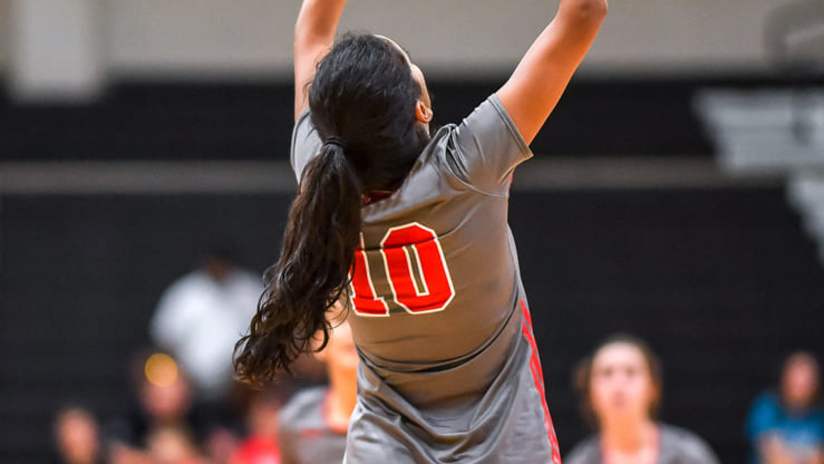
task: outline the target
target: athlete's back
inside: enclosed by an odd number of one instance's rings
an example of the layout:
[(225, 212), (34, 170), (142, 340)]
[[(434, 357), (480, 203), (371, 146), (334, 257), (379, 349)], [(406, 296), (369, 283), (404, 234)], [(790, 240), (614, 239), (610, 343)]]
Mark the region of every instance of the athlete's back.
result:
[[(465, 462), (541, 462), (558, 453), (550, 418), (545, 407), (539, 363), (526, 317), (526, 300), (518, 273), (517, 256), (507, 222), (509, 188), (514, 168), (532, 155), (497, 97), (493, 95), (458, 126), (450, 125), (438, 130), (399, 189), (386, 198), (363, 207), (362, 247), (357, 251), (352, 282), (352, 314), (349, 319), (363, 360), (359, 376), (361, 397), (350, 427), (347, 451), (349, 462)], [(321, 142), (307, 113), (298, 120), (293, 138), (292, 158), (298, 179), (308, 161), (320, 152)]]
[(561, 462), (544, 394), (543, 378), (518, 267), (516, 250), (507, 222), (508, 195), (514, 168), (532, 155), (528, 146), (542, 127), (595, 38), (606, 11), (606, 0), (561, 0), (557, 14), (522, 59), (510, 79), (460, 124), (447, 126), (428, 137), (433, 113), (424, 75), (400, 46), (384, 36), (349, 35), (333, 43), (346, 0), (304, 0), (295, 30), (295, 125), (291, 160), (301, 186), (291, 209), (280, 258), (268, 274), (268, 286), (236, 362), (240, 377), (252, 381), (269, 379), (307, 349), (316, 330), (328, 333), (330, 310), (342, 295), (350, 299), (352, 329), (360, 354), (358, 403), (348, 430), (346, 463), (472, 462), (497, 463)]

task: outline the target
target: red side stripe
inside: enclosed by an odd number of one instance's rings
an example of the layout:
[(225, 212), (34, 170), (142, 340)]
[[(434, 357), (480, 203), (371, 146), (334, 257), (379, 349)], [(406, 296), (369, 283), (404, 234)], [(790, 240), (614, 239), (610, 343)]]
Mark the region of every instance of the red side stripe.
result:
[(539, 394), (544, 414), (544, 422), (552, 448), (552, 464), (562, 464), (559, 448), (559, 446), (549, 408), (546, 400), (545, 391), (544, 379), (538, 351), (532, 328), (532, 324), (531, 315), (524, 301), (521, 299), (521, 304), (523, 317), (522, 332), (530, 346), (531, 351), (530, 364), (530, 369), (535, 386)]
[(537, 344), (534, 336), (534, 332), (532, 322), (531, 313), (523, 300), (521, 300), (522, 311), (526, 327), (524, 330), (524, 334), (527, 338), (533, 348), (533, 354), (537, 363), (538, 372), (540, 373), (541, 384), (543, 385), (544, 379), (542, 368), (537, 350)]

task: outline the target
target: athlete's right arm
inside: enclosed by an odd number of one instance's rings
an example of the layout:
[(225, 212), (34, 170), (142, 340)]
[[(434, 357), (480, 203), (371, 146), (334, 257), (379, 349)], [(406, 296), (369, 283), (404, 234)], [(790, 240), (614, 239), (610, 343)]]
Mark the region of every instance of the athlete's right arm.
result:
[(314, 79), (317, 64), (329, 51), (332, 47), (339, 22), (347, 0), (304, 0), (295, 26), (294, 43), (295, 106), (295, 120), (299, 117), (308, 104), (307, 97), (308, 84)]
[(560, 99), (571, 78), (593, 43), (607, 12), (607, 0), (561, 0), (557, 15), (535, 41), (522, 59), (510, 79), (497, 93), (499, 98), (526, 142), (531, 143)]

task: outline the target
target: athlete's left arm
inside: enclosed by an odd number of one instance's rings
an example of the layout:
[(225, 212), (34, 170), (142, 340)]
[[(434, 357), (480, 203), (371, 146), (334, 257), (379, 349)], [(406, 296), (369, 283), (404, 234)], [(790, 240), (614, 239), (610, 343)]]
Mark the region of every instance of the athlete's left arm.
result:
[(509, 80), (497, 93), (500, 100), (527, 143), (531, 143), (560, 99), (571, 78), (593, 43), (607, 12), (607, 0), (561, 0), (557, 13), (551, 22), (535, 41), (524, 56)]
[(329, 52), (333, 45), (339, 22), (346, 4), (346, 0), (304, 0), (296, 23), (294, 37), (295, 116), (296, 120), (308, 105), (307, 96), (308, 86), (314, 78), (318, 62)]

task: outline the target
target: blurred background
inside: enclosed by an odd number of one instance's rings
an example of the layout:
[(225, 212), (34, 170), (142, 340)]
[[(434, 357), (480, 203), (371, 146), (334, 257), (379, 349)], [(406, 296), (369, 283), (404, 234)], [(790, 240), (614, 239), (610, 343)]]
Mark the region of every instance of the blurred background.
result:
[[(227, 370), (230, 346), (244, 326), (259, 294), (259, 275), (275, 258), (295, 182), (287, 161), (292, 120), (291, 38), (299, 0), (0, 0), (0, 303), (0, 462), (33, 463), (56, 459), (60, 440), (97, 443), (102, 461), (114, 460), (107, 450), (119, 442), (138, 447), (176, 438), (170, 429), (145, 438), (146, 416), (190, 416), (191, 435), (181, 440), (216, 462), (230, 455), (249, 432), (242, 416), (262, 403), (276, 409), (296, 387), (323, 382), (323, 371), (311, 364), (264, 401), (232, 384)], [(611, 2), (605, 29), (533, 148), (537, 156), (516, 174), (510, 214), (543, 359), (547, 394), (563, 451), (590, 433), (573, 387), (574, 367), (603, 337), (627, 331), (647, 340), (662, 360), (664, 382), (660, 418), (703, 436), (724, 463), (745, 463), (753, 446), (747, 428), (748, 410), (761, 392), (779, 389), (782, 361), (796, 350), (824, 354), (824, 0), (626, 0)], [(557, 0), (417, 0), (413, 2), (350, 0), (342, 28), (386, 34), (404, 45), (427, 74), (438, 124), (457, 122), (504, 82), (527, 47), (554, 14)]]

